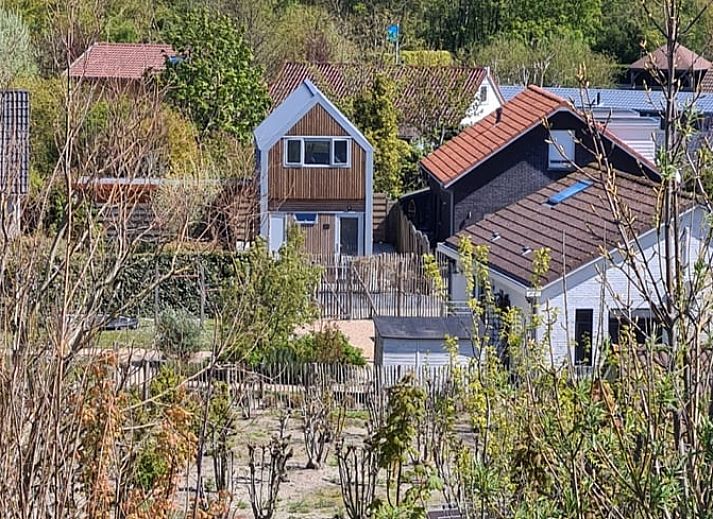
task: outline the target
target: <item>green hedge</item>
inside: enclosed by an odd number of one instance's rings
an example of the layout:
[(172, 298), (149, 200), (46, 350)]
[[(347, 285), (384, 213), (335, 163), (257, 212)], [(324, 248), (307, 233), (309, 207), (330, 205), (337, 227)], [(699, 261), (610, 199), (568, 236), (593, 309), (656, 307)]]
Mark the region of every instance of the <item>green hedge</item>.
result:
[(213, 252), (215, 253), (152, 254), (138, 255), (131, 257), (119, 276), (118, 295), (118, 303), (134, 296), (153, 283), (157, 276), (161, 277), (171, 271), (173, 263), (174, 275), (158, 284), (158, 309), (155, 308), (155, 291), (151, 290), (126, 313), (143, 317), (153, 317), (156, 310), (161, 311), (169, 308), (185, 310), (197, 316), (200, 312), (201, 297), (200, 278), (201, 264), (203, 269), (206, 292), (206, 302), (205, 311), (207, 316), (213, 315), (220, 304), (219, 287), (227, 280), (236, 276), (236, 266), (241, 260), (242, 254)]

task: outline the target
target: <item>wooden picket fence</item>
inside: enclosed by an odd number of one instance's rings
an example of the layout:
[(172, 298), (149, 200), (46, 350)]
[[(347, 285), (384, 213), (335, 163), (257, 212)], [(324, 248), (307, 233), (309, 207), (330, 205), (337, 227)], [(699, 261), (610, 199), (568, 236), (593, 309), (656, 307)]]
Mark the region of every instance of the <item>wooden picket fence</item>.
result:
[[(269, 364), (248, 368), (242, 365), (228, 364), (216, 366), (212, 369), (201, 369), (200, 365), (188, 366), (188, 387), (193, 390), (207, 388), (210, 381), (226, 383), (230, 388), (239, 405), (249, 412), (259, 409), (286, 408), (299, 407), (304, 399), (305, 392), (310, 388), (328, 390), (350, 410), (365, 410), (371, 397), (386, 398), (391, 387), (410, 374), (415, 384), (425, 389), (431, 394), (441, 391), (451, 382), (451, 366), (378, 366), (370, 364), (362, 366), (335, 364)], [(164, 361), (137, 361), (123, 366), (118, 375), (123, 386), (135, 390), (145, 398), (149, 396), (151, 382), (168, 363)]]
[[(434, 317), (446, 315), (448, 309), (447, 298), (437, 290), (435, 281), (428, 276), (422, 256), (415, 254), (388, 253), (367, 257), (311, 257), (312, 262), (321, 266), (322, 276), (316, 297), (323, 318), (342, 319), (370, 319), (377, 315), (384, 316)], [(447, 284), (448, 278), (445, 274), (445, 265), (441, 265), (442, 276)]]

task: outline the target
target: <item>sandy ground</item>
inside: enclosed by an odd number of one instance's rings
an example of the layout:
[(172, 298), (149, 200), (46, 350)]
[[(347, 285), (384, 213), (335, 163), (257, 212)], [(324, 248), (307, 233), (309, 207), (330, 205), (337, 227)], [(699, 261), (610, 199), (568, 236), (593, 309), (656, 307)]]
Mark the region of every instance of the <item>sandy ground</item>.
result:
[(327, 324), (335, 324), (340, 331), (347, 337), (352, 345), (362, 350), (364, 356), (369, 362), (373, 362), (374, 358), (374, 326), (372, 320), (318, 320), (308, 326), (297, 331), (298, 335), (321, 329)]

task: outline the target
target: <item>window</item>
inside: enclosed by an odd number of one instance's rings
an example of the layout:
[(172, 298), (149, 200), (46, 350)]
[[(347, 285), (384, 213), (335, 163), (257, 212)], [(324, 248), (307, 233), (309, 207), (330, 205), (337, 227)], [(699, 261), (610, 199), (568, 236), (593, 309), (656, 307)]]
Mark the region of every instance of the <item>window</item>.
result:
[(331, 147), (331, 141), (326, 139), (311, 139), (307, 140), (304, 140), (304, 165), (318, 165), (329, 166), (331, 163), (330, 157)]
[(336, 140), (336, 138), (333, 142), (333, 164), (341, 166), (347, 165), (349, 162), (349, 148), (347, 140)]
[(635, 344), (640, 345), (646, 344), (649, 340), (653, 339), (656, 343), (663, 343), (664, 336), (660, 325), (655, 318), (652, 311), (648, 309), (638, 309), (634, 310), (623, 310), (610, 312), (608, 325), (609, 327), (609, 334), (612, 345), (617, 347), (635, 340)]
[(574, 359), (575, 365), (592, 365), (592, 344), (593, 322), (593, 309), (577, 309), (575, 313), (575, 357)]
[(284, 139), (284, 166), (289, 167), (349, 167), (351, 163), (351, 139), (345, 138), (301, 137), (292, 137)]
[(488, 87), (486, 86), (481, 86), (479, 92), (479, 101), (482, 102), (487, 102), (488, 94)]
[(291, 165), (301, 165), (302, 161), (302, 143), (301, 139), (288, 139), (286, 142), (286, 164)]
[(574, 138), (571, 132), (566, 130), (554, 130), (550, 132), (550, 141), (548, 153), (548, 165), (549, 169), (560, 170), (570, 170), (575, 158), (575, 145)]
[(297, 223), (304, 226), (309, 226), (317, 224), (317, 213), (295, 213), (294, 217)]

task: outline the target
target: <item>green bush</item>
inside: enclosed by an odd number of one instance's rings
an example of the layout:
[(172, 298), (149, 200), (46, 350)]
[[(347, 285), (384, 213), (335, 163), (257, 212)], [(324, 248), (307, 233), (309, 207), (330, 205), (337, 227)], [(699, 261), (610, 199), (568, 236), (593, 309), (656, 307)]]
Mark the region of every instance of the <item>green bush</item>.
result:
[(167, 309), (160, 314), (156, 323), (156, 344), (159, 349), (165, 356), (185, 361), (189, 359), (192, 354), (199, 350), (201, 330), (200, 326), (196, 319), (191, 314), (184, 310)]
[(349, 343), (347, 337), (334, 325), (327, 325), (324, 329), (312, 332), (296, 339), (287, 346), (287, 351), (276, 351), (276, 361), (287, 361), (297, 363), (324, 363), (328, 364), (337, 363), (356, 365), (364, 365), (366, 361), (361, 351)]

